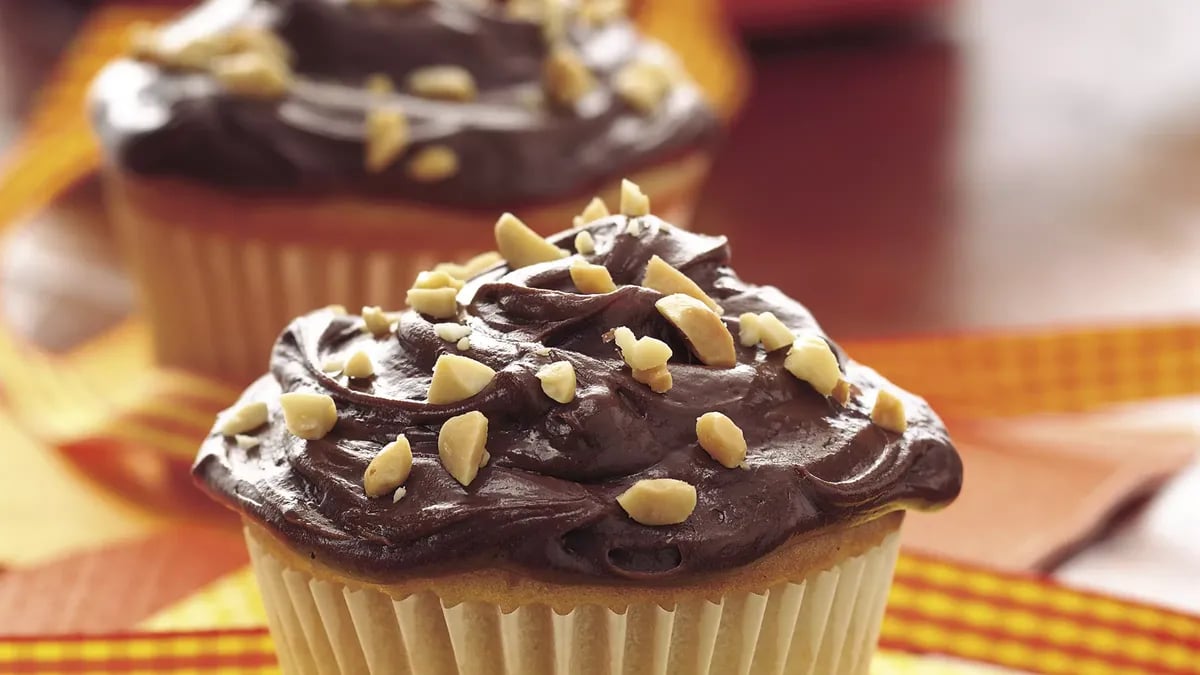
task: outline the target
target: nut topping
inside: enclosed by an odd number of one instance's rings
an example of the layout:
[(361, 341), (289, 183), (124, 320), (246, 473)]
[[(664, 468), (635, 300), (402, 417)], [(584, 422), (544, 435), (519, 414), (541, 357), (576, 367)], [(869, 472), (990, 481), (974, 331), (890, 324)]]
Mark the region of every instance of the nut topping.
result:
[(395, 492), (409, 477), (413, 462), (413, 457), (410, 444), (405, 435), (399, 434), (395, 441), (383, 447), (379, 453), (369, 464), (364, 472), (363, 481), (365, 493), (369, 497), (374, 498)]
[(761, 341), (761, 329), (759, 315), (749, 312), (740, 314), (739, 321), (739, 341), (742, 346), (747, 347), (754, 347)]
[(672, 78), (670, 73), (664, 66), (644, 61), (636, 61), (625, 66), (614, 76), (613, 85), (618, 95), (630, 106), (644, 115), (651, 115), (657, 111), (667, 96), (672, 86)]
[(785, 360), (784, 367), (792, 374), (799, 379), (809, 383), (817, 392), (825, 396), (830, 396), (841, 378), (841, 374), (836, 357), (827, 342), (819, 336), (809, 334), (798, 338)]
[(744, 463), (747, 450), (747, 445), (742, 430), (727, 416), (718, 412), (708, 412), (697, 419), (696, 432), (700, 446), (715, 460), (726, 468), (734, 468)]
[(697, 497), (695, 487), (683, 481), (672, 479), (644, 479), (637, 482), (617, 498), (619, 504), (634, 521), (649, 526), (657, 526), (678, 524), (684, 522), (694, 511), (697, 501)]
[(268, 99), (279, 98), (286, 93), (291, 83), (291, 73), (285, 62), (276, 59), (259, 52), (243, 52), (220, 57), (211, 64), (211, 74), (222, 87), (231, 93), (247, 97)]
[(595, 79), (577, 52), (563, 44), (552, 48), (542, 67), (542, 81), (546, 91), (552, 100), (565, 107), (572, 107), (595, 87)]
[(542, 389), (547, 396), (559, 403), (565, 404), (575, 400), (577, 384), (576, 374), (572, 364), (567, 361), (559, 361), (544, 366), (537, 371), (536, 376), (541, 382)]
[(621, 185), (620, 210), (622, 214), (630, 217), (642, 217), (650, 214), (651, 210), (649, 197), (642, 192), (640, 186), (627, 179), (623, 179)]
[(459, 351), (466, 351), (470, 350), (471, 346), (470, 337), (464, 337), (456, 342), (456, 349)]
[(407, 165), (407, 173), (413, 180), (424, 183), (431, 183), (443, 181), (457, 174), (459, 167), (458, 155), (452, 148), (442, 145), (431, 145), (418, 150)]
[(462, 67), (451, 65), (436, 65), (418, 69), (409, 75), (408, 88), (412, 93), (425, 98), (455, 101), (472, 101), (477, 95), (476, 85), (471, 73)]
[(476, 395), (490, 383), (496, 374), (491, 368), (479, 362), (463, 356), (444, 354), (436, 361), (427, 400), (431, 404), (447, 404), (461, 401)]
[(333, 400), (329, 395), (301, 392), (284, 393), (280, 398), (280, 403), (283, 410), (287, 429), (294, 435), (305, 440), (317, 440), (323, 438), (337, 423), (337, 410)]
[(457, 314), (457, 293), (465, 283), (444, 271), (426, 271), (418, 274), (413, 286), (407, 293), (406, 298), (407, 302), (412, 309), (424, 315), (439, 319), (454, 318)]
[(345, 364), (344, 360), (335, 358), (325, 358), (321, 364), (321, 370), (325, 373), (339, 373), (344, 370)]
[(258, 437), (240, 434), (236, 434), (234, 438), (236, 444), (240, 449), (247, 450), (251, 449), (260, 445), (261, 441)]
[(582, 231), (577, 234), (574, 241), (575, 248), (578, 253), (584, 255), (589, 255), (595, 252), (595, 244), (594, 239), (590, 233), (586, 231)]
[(390, 317), (377, 306), (364, 306), (361, 311), (365, 330), (378, 338), (390, 333), (392, 329), (392, 321)]
[(610, 273), (607, 268), (601, 265), (590, 264), (582, 260), (576, 260), (570, 265), (569, 272), (572, 280), (579, 292), (585, 294), (600, 294), (609, 293), (616, 290), (616, 286), (613, 281)]
[(438, 441), (439, 457), (446, 470), (462, 485), (467, 486), (474, 480), (484, 460), (488, 425), (488, 419), (479, 411), (472, 411), (452, 418), (446, 421), (439, 432)]
[(478, 255), (461, 264), (451, 263), (440, 263), (434, 267), (433, 272), (443, 272), (461, 281), (468, 280), (483, 271), (502, 261), (503, 257), (497, 252), (490, 251)]
[(641, 285), (666, 295), (675, 294), (684, 294), (700, 301), (719, 316), (724, 310), (691, 279), (665, 261), (657, 255), (653, 255), (647, 265), (646, 272)]
[(600, 26), (627, 16), (627, 0), (585, 0), (579, 8), (580, 18), (591, 25)]
[(623, 326), (615, 329), (613, 333), (614, 340), (621, 352), (623, 359), (634, 371), (645, 370), (651, 370), (667, 364), (672, 354), (670, 347), (664, 342), (648, 336), (637, 339), (629, 328)]
[(513, 269), (560, 259), (567, 256), (568, 252), (555, 246), (540, 236), (511, 213), (504, 213), (495, 225), (495, 236), (500, 253)]
[(371, 377), (375, 374), (373, 363), (364, 350), (359, 350), (350, 356), (345, 363), (344, 370), (344, 374), (350, 378), (355, 379), (365, 379)]
[(251, 431), (265, 424), (268, 418), (268, 408), (266, 402), (251, 402), (229, 410), (222, 414), (222, 419), (218, 427), (218, 432), (225, 436), (233, 436)]
[(364, 168), (370, 173), (379, 173), (395, 162), (408, 146), (410, 138), (408, 120), (400, 109), (371, 109), (367, 114), (365, 125), (365, 141)]
[(896, 394), (889, 390), (883, 389), (878, 392), (871, 414), (872, 422), (884, 429), (899, 434), (903, 434), (907, 428), (906, 414), (903, 402)]
[(424, 271), (419, 273), (414, 281), (413, 288), (422, 289), (429, 289), (452, 288), (459, 291), (466, 283), (445, 271), (433, 270), (435, 271)]
[(579, 215), (574, 218), (573, 223), (574, 227), (579, 228), (597, 220), (609, 217), (611, 215), (605, 203), (601, 198), (597, 196), (590, 201)]
[(441, 339), (450, 342), (456, 342), (461, 339), (468, 336), (472, 333), (472, 327), (455, 323), (439, 323), (434, 325), (434, 333)]
[(847, 405), (850, 399), (851, 393), (849, 382), (840, 378), (831, 395), (831, 396), (836, 402), (843, 406)]
[(736, 365), (736, 353), (732, 336), (728, 329), (717, 314), (699, 300), (688, 295), (677, 293), (665, 297), (657, 301), (655, 305), (659, 312), (682, 333), (694, 354), (706, 365), (728, 368)]
[(642, 370), (633, 370), (632, 373), (634, 380), (646, 385), (655, 393), (663, 394), (671, 389), (673, 385), (673, 379), (666, 365), (662, 365), (654, 368)]
[(771, 312), (764, 312), (759, 315), (759, 329), (761, 341), (766, 352), (771, 352), (793, 344), (796, 338), (791, 330)]

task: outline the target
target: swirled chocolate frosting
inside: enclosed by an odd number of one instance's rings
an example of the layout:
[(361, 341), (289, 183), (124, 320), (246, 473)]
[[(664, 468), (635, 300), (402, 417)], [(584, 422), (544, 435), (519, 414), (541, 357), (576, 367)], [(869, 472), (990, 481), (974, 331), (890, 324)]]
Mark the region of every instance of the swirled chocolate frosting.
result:
[[(458, 294), (458, 321), (471, 328), (467, 351), (438, 336), (434, 320), (410, 310), (398, 316), (395, 331), (376, 338), (358, 316), (321, 311), (299, 318), (284, 331), (272, 354), (270, 373), (249, 388), (240, 403), (267, 402), (271, 413), (249, 450), (215, 431), (203, 445), (193, 473), (213, 497), (268, 528), (301, 553), (359, 574), (384, 580), (430, 568), (506, 564), (533, 572), (572, 573), (594, 578), (660, 580), (743, 565), (769, 552), (791, 537), (829, 526), (855, 524), (897, 509), (940, 507), (960, 490), (962, 465), (939, 419), (919, 397), (896, 391), (906, 410), (907, 429), (898, 434), (871, 422), (872, 403), (882, 388), (897, 391), (876, 373), (833, 348), (851, 395), (844, 405), (822, 395), (783, 367), (787, 351), (737, 345), (734, 367), (705, 366), (696, 359), (675, 327), (655, 309), (663, 294), (639, 285), (654, 254), (691, 278), (724, 309), (723, 320), (736, 341), (742, 312), (771, 312), (797, 333), (823, 335), (807, 309), (774, 288), (745, 283), (728, 267), (730, 252), (725, 238), (687, 233), (648, 215), (635, 235), (619, 214), (587, 225), (596, 249), (583, 259), (609, 269), (618, 289), (600, 294), (577, 293), (568, 270), (576, 256), (515, 269), (500, 264), (472, 278)], [(669, 477), (695, 486), (698, 505), (681, 525), (650, 526), (634, 521), (616, 501), (637, 480)], [(456, 481), (439, 461), (438, 432), (445, 421), (472, 410), (488, 417), (487, 462), (467, 487)], [(673, 387), (661, 395), (635, 380), (610, 335), (617, 325), (670, 344)], [(497, 374), (479, 393), (456, 403), (435, 405), (426, 402), (435, 361), (444, 354), (459, 354), (490, 366)], [(402, 432), (410, 440), (414, 461), (402, 499), (366, 497), (362, 478), (369, 461)], [(338, 411), (336, 424), (323, 439), (306, 441), (287, 432), (278, 401), (282, 392), (312, 392), (330, 395)], [(748, 449), (743, 467), (724, 468), (697, 444), (697, 417), (714, 410), (725, 414), (743, 430)], [(556, 361), (568, 361), (577, 373), (577, 396), (565, 405), (549, 398), (534, 373)], [(322, 370), (323, 363), (365, 349), (375, 364), (375, 377), (358, 381)], [(576, 230), (550, 239), (573, 253)]]
[[(521, 204), (591, 192), (600, 183), (711, 145), (718, 125), (698, 89), (684, 78), (674, 83), (652, 111), (640, 110), (618, 93), (617, 74), (634, 61), (666, 64), (677, 73), (674, 57), (658, 43), (642, 37), (624, 15), (588, 22), (574, 10), (580, 2), (568, 2), (561, 35), (548, 41), (546, 23), (514, 13), (515, 0), (425, 0), (408, 3), (331, 0), (210, 0), (159, 32), (160, 41), (178, 51), (238, 30), (264, 30), (287, 56), (287, 89), (272, 97), (233, 92), (203, 67), (130, 58), (116, 61), (102, 72), (92, 90), (92, 118), (111, 162), (138, 175), (181, 177), (241, 190), (346, 191), (466, 206)], [(554, 45), (567, 47), (585, 66), (595, 84), (570, 105), (557, 104), (546, 92), (544, 65)], [(395, 160), (371, 170), (364, 166), (370, 111), (383, 108), (404, 112), (406, 146)], [(421, 69), (450, 66), (474, 81), (469, 100), (417, 94), (406, 84)], [(416, 178), (410, 161), (431, 146), (451, 151), (458, 164), (445, 175)], [(384, 95), (369, 89), (368, 80), (389, 77), (395, 90)]]

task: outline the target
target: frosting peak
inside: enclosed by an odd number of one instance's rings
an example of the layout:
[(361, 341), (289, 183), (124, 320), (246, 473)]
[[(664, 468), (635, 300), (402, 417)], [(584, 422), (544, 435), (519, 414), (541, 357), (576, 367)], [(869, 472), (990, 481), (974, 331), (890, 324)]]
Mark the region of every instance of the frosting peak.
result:
[[(937, 417), (920, 398), (895, 390), (877, 374), (849, 359), (825, 337), (807, 310), (775, 289), (744, 283), (728, 266), (730, 254), (726, 239), (687, 233), (652, 217), (615, 215), (587, 224), (591, 253), (577, 254), (578, 229), (549, 239), (571, 255), (514, 269), (498, 262), (458, 289), (455, 317), (439, 320), (411, 311), (396, 316), (394, 333), (372, 336), (359, 317), (324, 310), (298, 319), (282, 334), (272, 357), (271, 373), (247, 390), (241, 404), (266, 402), (271, 412), (251, 451), (216, 432), (205, 442), (195, 467), (196, 476), (216, 498), (258, 520), (305, 553), (373, 578), (389, 579), (433, 565), (511, 564), (527, 570), (599, 577), (663, 580), (745, 564), (795, 536), (829, 525), (857, 523), (896, 509), (940, 506), (958, 494), (962, 465)], [(679, 271), (724, 311), (720, 320), (735, 339), (735, 362), (729, 367), (702, 364), (695, 345), (657, 305), (666, 294), (643, 285), (653, 258)], [(476, 412), (486, 418), (483, 464), (466, 484), (452, 476), (439, 450), (448, 420)], [(336, 402), (338, 422), (324, 438), (305, 441), (288, 432), (276, 401), (282, 392), (319, 392)], [(401, 499), (371, 498), (364, 493), (363, 470), (400, 433), (411, 445), (412, 461)], [(791, 363), (788, 347), (768, 352), (764, 345), (776, 331), (766, 312), (789, 332), (819, 341), (805, 347), (833, 354), (837, 384), (829, 397), (817, 390), (819, 379)], [(636, 375), (664, 358), (660, 347), (641, 355), (613, 333), (618, 326), (666, 345), (670, 386), (662, 391)], [(448, 354), (483, 364), (456, 380), (468, 388), (437, 405), (427, 399)], [(578, 291), (571, 272), (581, 258), (608, 271), (616, 290), (587, 294)], [(742, 463), (715, 460), (725, 448), (702, 447), (697, 420), (705, 416), (736, 453), (738, 430), (746, 447)], [(372, 379), (351, 379), (321, 366), (365, 350), (375, 365)], [(544, 385), (548, 365), (568, 363), (576, 384), (574, 397), (552, 397)], [(668, 479), (635, 491), (638, 500), (670, 487), (671, 513), (650, 512), (623, 497), (642, 480)], [(872, 421), (873, 404), (884, 390), (895, 396), (885, 424)], [(753, 342), (741, 339), (752, 323), (761, 334)], [(904, 429), (894, 429), (898, 405)], [(712, 312), (697, 299), (695, 312)]]

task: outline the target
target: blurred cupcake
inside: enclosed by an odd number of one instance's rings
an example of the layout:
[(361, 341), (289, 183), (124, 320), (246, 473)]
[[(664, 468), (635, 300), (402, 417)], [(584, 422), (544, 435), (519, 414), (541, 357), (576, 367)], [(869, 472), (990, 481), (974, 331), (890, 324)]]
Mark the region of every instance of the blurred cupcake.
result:
[[(501, 262), (453, 290), (452, 313), (423, 294), (394, 322), (321, 310), (292, 322), (274, 348), (270, 371), (220, 417), (193, 467), (197, 480), (214, 498), (240, 513), (284, 672), (568, 674), (591, 673), (866, 673), (879, 632), (905, 508), (939, 508), (961, 488), (961, 463), (942, 425), (926, 404), (841, 354), (803, 307), (774, 289), (745, 283), (730, 269), (726, 239), (689, 234), (651, 215), (607, 217), (546, 240), (507, 214), (495, 227)], [(632, 188), (622, 211), (645, 215), (645, 204)]]
[(666, 48), (639, 35), (620, 1), (354, 0), (211, 0), (166, 27), (135, 31), (129, 58), (108, 65), (93, 86), (93, 122), (106, 150), (106, 186), (127, 257), (139, 282), (160, 362), (247, 380), (262, 370), (267, 349), (289, 318), (327, 304), (399, 306), (415, 273), (437, 260), (457, 260), (486, 247), (491, 220), (499, 210), (519, 210), (533, 228), (547, 233), (568, 227), (594, 193), (613, 203), (618, 177), (630, 174), (655, 194), (659, 210), (685, 220), (706, 168), (717, 125), (701, 94)]

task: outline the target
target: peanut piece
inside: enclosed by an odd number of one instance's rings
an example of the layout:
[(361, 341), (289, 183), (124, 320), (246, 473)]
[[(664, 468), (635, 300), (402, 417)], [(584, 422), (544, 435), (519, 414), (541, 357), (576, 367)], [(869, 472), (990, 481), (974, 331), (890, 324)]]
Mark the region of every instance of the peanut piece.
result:
[(717, 314), (700, 301), (688, 295), (676, 293), (665, 297), (657, 301), (655, 305), (659, 312), (663, 316), (682, 333), (693, 353), (706, 365), (728, 368), (736, 365), (736, 353), (732, 336), (724, 323)]
[(644, 61), (636, 61), (625, 66), (614, 76), (613, 85), (619, 97), (642, 115), (650, 115), (656, 112), (666, 98), (672, 86), (672, 79), (669, 72), (664, 66)]
[(590, 233), (586, 231), (582, 231), (577, 234), (574, 241), (575, 248), (578, 253), (584, 255), (589, 255), (595, 252), (595, 244), (594, 239)]
[(452, 148), (442, 145), (433, 145), (422, 148), (414, 155), (407, 165), (407, 173), (413, 180), (424, 183), (431, 183), (443, 181), (457, 174), (459, 169), (459, 163), (457, 154)]
[(413, 288), (420, 289), (431, 289), (452, 288), (459, 291), (465, 284), (465, 282), (445, 271), (434, 270), (420, 272), (414, 282)]
[(759, 329), (761, 341), (766, 352), (771, 352), (793, 344), (796, 339), (792, 331), (771, 312), (765, 312), (759, 315)]
[(673, 385), (673, 379), (666, 365), (662, 365), (654, 368), (642, 370), (633, 370), (632, 373), (634, 380), (646, 385), (655, 393), (663, 394), (670, 390)]
[(906, 414), (903, 402), (896, 394), (889, 390), (884, 389), (879, 391), (871, 413), (872, 422), (884, 429), (899, 434), (903, 434), (907, 428)]
[(233, 436), (251, 431), (261, 426), (267, 422), (269, 414), (268, 407), (265, 402), (251, 402), (226, 411), (221, 416), (221, 421), (218, 427), (218, 432), (225, 436)]
[(640, 237), (642, 233), (642, 228), (640, 220), (630, 218), (627, 222), (625, 233), (635, 237)]
[(433, 272), (443, 272), (461, 281), (465, 281), (498, 263), (503, 261), (503, 257), (497, 252), (491, 251), (480, 254), (461, 264), (451, 263), (440, 263), (434, 267)]
[(746, 312), (739, 316), (739, 341), (742, 346), (747, 347), (754, 347), (761, 341), (761, 329), (759, 315), (750, 312)]
[(841, 374), (836, 357), (827, 342), (817, 335), (805, 335), (798, 339), (786, 357), (784, 365), (786, 370), (799, 379), (808, 383), (819, 393), (825, 396), (831, 395), (841, 378)]
[(428, 396), (428, 403), (438, 405), (458, 402), (476, 395), (490, 383), (496, 374), (493, 369), (477, 361), (459, 355), (445, 354), (436, 360)]
[(633, 520), (646, 526), (658, 526), (678, 524), (687, 520), (695, 509), (697, 498), (695, 487), (685, 482), (673, 479), (644, 479), (637, 482), (617, 498), (618, 503)]
[(407, 303), (415, 312), (438, 319), (447, 319), (455, 317), (457, 313), (457, 292), (454, 288), (446, 287), (447, 288), (429, 289), (414, 288), (407, 291), (406, 296)]
[(850, 400), (851, 392), (849, 383), (843, 379), (840, 378), (831, 395), (834, 400), (842, 406), (846, 406)]
[(559, 403), (566, 404), (574, 400), (576, 396), (577, 381), (575, 371), (572, 364), (566, 361), (559, 361), (544, 366), (537, 371), (536, 376), (541, 382), (543, 392), (549, 397)]
[(600, 197), (596, 196), (587, 204), (582, 212), (574, 218), (573, 223), (574, 227), (578, 228), (600, 219), (606, 218), (611, 215), (605, 203)]
[(452, 65), (436, 65), (418, 69), (411, 73), (408, 80), (408, 88), (412, 93), (425, 98), (464, 102), (473, 100), (477, 94), (476, 84), (470, 72), (461, 67)]
[(392, 329), (392, 321), (390, 317), (377, 306), (364, 306), (361, 311), (365, 330), (378, 338), (390, 333)]
[(696, 432), (700, 446), (715, 460), (726, 468), (734, 468), (744, 463), (747, 451), (747, 445), (742, 430), (727, 416), (718, 412), (708, 412), (697, 419)]
[(571, 279), (581, 294), (600, 294), (609, 293), (616, 290), (616, 286), (613, 281), (610, 273), (607, 268), (601, 265), (590, 264), (582, 260), (575, 260), (569, 268)]
[(291, 73), (286, 63), (257, 52), (243, 52), (220, 57), (211, 64), (211, 74), (222, 87), (232, 94), (255, 98), (272, 99), (282, 97), (287, 91), (291, 83)]
[(439, 323), (434, 325), (434, 333), (441, 339), (450, 342), (455, 342), (472, 334), (472, 327), (456, 323)]
[(323, 438), (337, 423), (337, 411), (333, 399), (327, 395), (303, 392), (284, 393), (280, 398), (287, 428), (293, 435), (306, 440), (317, 440)]
[(641, 285), (666, 295), (677, 294), (684, 294), (700, 301), (719, 316), (725, 311), (691, 279), (657, 255), (653, 255), (649, 261)]
[(560, 259), (567, 256), (568, 252), (552, 244), (540, 236), (511, 213), (504, 213), (495, 224), (495, 236), (500, 253), (513, 269)]
[(403, 112), (396, 109), (376, 109), (368, 111), (365, 123), (365, 141), (364, 168), (370, 173), (379, 173), (395, 162), (408, 146), (410, 138), (408, 121)]
[(344, 374), (350, 378), (355, 379), (365, 379), (371, 377), (375, 374), (373, 363), (364, 351), (360, 350), (350, 356), (347, 360), (344, 367)]
[(474, 480), (484, 459), (485, 447), (488, 428), (488, 419), (479, 411), (472, 411), (449, 419), (443, 425), (438, 438), (439, 457), (446, 470), (462, 485), (467, 486)]
[(393, 504), (397, 503), (406, 496), (407, 492), (406, 488), (402, 486), (396, 489), (393, 495)]
[(627, 16), (627, 0), (586, 0), (579, 8), (580, 19), (593, 26), (600, 26)]
[(649, 197), (642, 192), (640, 186), (627, 179), (623, 179), (621, 184), (620, 205), (620, 210), (623, 215), (630, 217), (640, 217), (649, 215), (651, 210)]
[(651, 370), (667, 364), (672, 354), (671, 349), (665, 342), (649, 337), (636, 338), (629, 328), (623, 326), (615, 329), (613, 333), (614, 339), (626, 363), (634, 370)]
[(542, 83), (548, 95), (558, 104), (565, 107), (571, 107), (595, 88), (595, 80), (592, 74), (577, 52), (563, 44), (552, 48), (542, 66)]
[(343, 371), (345, 364), (344, 360), (335, 358), (327, 358), (322, 361), (321, 368), (322, 372), (331, 374)]
[(395, 441), (385, 446), (368, 465), (363, 476), (364, 491), (368, 497), (374, 498), (395, 492), (409, 477), (413, 462), (413, 457), (410, 444), (405, 435), (399, 434)]
[(248, 450), (258, 446), (261, 444), (261, 440), (256, 437), (247, 435), (237, 434), (234, 438), (236, 445), (241, 449)]
[(470, 337), (464, 337), (456, 342), (456, 349), (459, 351), (466, 351), (470, 350), (471, 346)]

